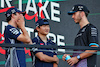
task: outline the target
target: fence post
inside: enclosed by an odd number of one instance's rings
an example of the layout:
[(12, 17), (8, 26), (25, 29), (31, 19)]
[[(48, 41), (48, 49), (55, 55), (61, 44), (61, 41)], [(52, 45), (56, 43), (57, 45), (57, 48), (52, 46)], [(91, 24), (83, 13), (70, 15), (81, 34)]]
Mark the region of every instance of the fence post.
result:
[(10, 48), (10, 67), (13, 67), (13, 48), (14, 47)]

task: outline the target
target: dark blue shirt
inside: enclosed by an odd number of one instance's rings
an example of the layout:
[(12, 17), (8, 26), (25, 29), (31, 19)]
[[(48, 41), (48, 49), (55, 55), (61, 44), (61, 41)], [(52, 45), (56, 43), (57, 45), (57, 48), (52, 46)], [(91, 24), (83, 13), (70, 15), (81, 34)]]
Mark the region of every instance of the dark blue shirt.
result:
[[(18, 42), (17, 38), (21, 33), (20, 34), (19, 30), (14, 27), (10, 25), (9, 25), (7, 26), (6, 27), (4, 32), (5, 42), (5, 43), (9, 43), (13, 44), (18, 43), (23, 43), (19, 41)], [(20, 66), (21, 67), (26, 67), (26, 64), (25, 59), (26, 61), (25, 55), (25, 51), (23, 50), (16, 50), (17, 55)], [(9, 51), (7, 49), (6, 53), (7, 57), (9, 55)], [(23, 49), (25, 48), (21, 48), (19, 49)]]
[[(51, 57), (53, 57), (53, 55), (58, 55), (52, 50), (56, 50), (52, 48), (47, 48), (49, 49), (45, 48), (41, 48), (43, 49), (38, 48), (38, 52), (37, 50), (33, 53), (35, 54), (39, 52), (44, 52), (42, 53)], [(47, 42), (48, 43), (44, 43), (39, 36), (36, 37), (32, 39), (33, 44), (46, 45), (57, 45), (55, 43), (48, 39)], [(43, 62), (45, 61), (40, 61), (39, 58), (35, 57), (35, 67), (53, 67), (53, 63)], [(46, 51), (40, 51), (42, 50), (48, 50)]]

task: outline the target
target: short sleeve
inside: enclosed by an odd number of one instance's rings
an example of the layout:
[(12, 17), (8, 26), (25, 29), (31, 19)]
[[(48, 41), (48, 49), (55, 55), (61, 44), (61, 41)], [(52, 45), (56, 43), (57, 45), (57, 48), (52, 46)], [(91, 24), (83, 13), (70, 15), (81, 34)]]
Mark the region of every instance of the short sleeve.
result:
[(89, 38), (89, 44), (91, 43), (95, 43), (98, 44), (98, 31), (96, 27), (90, 27), (89, 30), (88, 40)]
[[(32, 48), (34, 54), (35, 54), (39, 52), (44, 52), (39, 50), (41, 50), (41, 48), (40, 48)], [(32, 41), (33, 45), (38, 45), (38, 39), (37, 38), (33, 38)]]
[(18, 32), (20, 31), (15, 28), (11, 28), (7, 30), (9, 31), (7, 32), (9, 36), (10, 34), (10, 38), (13, 38), (17, 40), (17, 37), (22, 33)]

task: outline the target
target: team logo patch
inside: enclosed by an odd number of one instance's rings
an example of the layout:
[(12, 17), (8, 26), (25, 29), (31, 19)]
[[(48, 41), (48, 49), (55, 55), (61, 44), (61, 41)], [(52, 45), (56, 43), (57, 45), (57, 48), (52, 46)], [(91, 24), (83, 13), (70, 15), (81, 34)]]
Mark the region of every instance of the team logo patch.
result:
[(13, 10), (10, 11), (13, 13), (15, 13), (16, 12), (14, 8)]
[(82, 10), (83, 8), (83, 6), (78, 6), (79, 10)]
[(97, 29), (95, 28), (91, 28), (91, 36), (97, 36)]
[(13, 33), (15, 35), (19, 34), (19, 32), (16, 28), (12, 28), (10, 29), (11, 33)]
[(11, 14), (7, 14), (7, 17), (11, 16), (9, 15)]
[(40, 45), (44, 45), (44, 43), (40, 43)]

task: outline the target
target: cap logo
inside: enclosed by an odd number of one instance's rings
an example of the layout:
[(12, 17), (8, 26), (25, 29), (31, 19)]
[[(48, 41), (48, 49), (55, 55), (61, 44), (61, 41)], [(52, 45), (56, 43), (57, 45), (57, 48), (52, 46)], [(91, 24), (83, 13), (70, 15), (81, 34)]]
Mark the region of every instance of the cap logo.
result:
[(78, 6), (79, 10), (82, 10), (83, 8), (83, 6)]
[(9, 15), (11, 14), (7, 14), (7, 17), (11, 16)]
[(13, 13), (15, 13), (16, 12), (14, 8), (13, 10), (10, 11)]
[(75, 7), (73, 7), (72, 9), (73, 11)]

